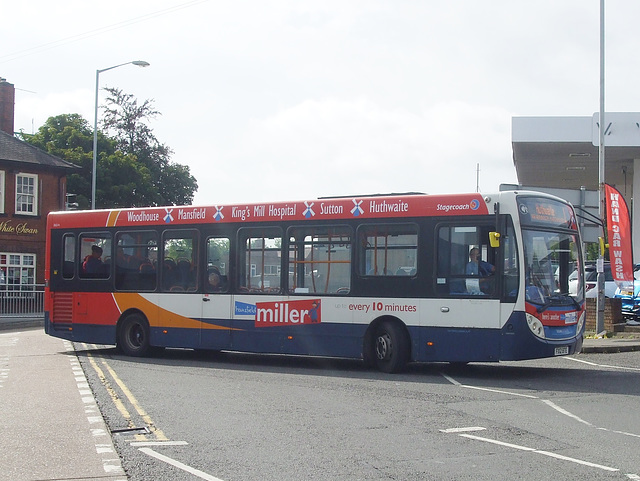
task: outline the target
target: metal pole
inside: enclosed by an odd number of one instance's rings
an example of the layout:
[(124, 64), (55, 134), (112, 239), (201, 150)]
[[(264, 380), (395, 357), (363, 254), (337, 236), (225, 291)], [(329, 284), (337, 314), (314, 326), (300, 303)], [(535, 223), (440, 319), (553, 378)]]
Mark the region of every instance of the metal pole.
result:
[[(600, 89), (599, 122), (599, 217), (603, 223), (602, 228), (602, 236), (605, 237), (606, 230), (604, 221), (606, 216), (605, 193), (605, 104), (604, 99), (605, 93), (604, 88), (605, 78), (604, 47), (604, 24), (605, 4), (604, 0), (600, 0)], [(596, 332), (598, 335), (604, 331), (604, 319), (605, 301), (604, 288), (605, 284), (604, 265), (604, 257), (601, 249), (600, 251), (597, 264), (597, 288), (598, 292), (597, 299)]]
[(97, 131), (98, 109), (99, 76), (101, 70), (97, 70), (96, 73), (95, 98), (94, 113), (94, 121), (93, 144), (92, 176), (91, 208), (92, 209), (96, 209), (96, 184), (97, 162)]
[(97, 163), (97, 132), (98, 110), (99, 77), (100, 73), (126, 65), (131, 64), (142, 67), (150, 66), (149, 62), (138, 60), (123, 63), (104, 69), (100, 69), (96, 71), (95, 101), (94, 110), (94, 121), (93, 144), (92, 176), (91, 209), (96, 209), (96, 185)]

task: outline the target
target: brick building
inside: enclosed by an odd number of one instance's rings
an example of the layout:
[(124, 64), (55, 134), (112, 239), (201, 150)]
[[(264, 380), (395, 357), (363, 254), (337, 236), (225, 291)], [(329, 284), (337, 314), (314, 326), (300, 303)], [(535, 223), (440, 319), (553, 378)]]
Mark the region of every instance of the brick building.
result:
[(33, 284), (42, 284), (44, 280), (46, 221), (49, 211), (64, 210), (66, 198), (66, 175), (78, 167), (28, 144), (14, 137), (14, 114), (15, 90), (13, 85), (0, 78), (0, 293), (10, 291), (33, 288)]

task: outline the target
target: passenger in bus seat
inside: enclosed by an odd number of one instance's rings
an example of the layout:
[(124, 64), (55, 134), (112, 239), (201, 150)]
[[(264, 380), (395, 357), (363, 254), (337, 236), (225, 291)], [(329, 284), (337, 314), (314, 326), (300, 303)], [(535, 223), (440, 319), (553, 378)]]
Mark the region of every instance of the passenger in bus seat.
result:
[(101, 258), (103, 251), (103, 249), (97, 245), (91, 245), (92, 254), (86, 256), (82, 264), (83, 272), (87, 274), (103, 274), (103, 264)]
[(133, 255), (128, 257), (128, 263), (127, 267), (131, 270), (134, 271), (138, 271), (140, 266), (142, 262), (139, 258)]
[(184, 259), (180, 259), (177, 263), (177, 275), (179, 279), (179, 285), (185, 289), (191, 284), (191, 264), (188, 260)]
[(119, 247), (116, 250), (116, 266), (119, 268), (128, 268), (129, 262), (129, 255), (125, 254), (123, 249)]
[(169, 290), (176, 282), (177, 277), (176, 272), (176, 265), (174, 260), (166, 257), (163, 263), (162, 276), (162, 286), (164, 290)]
[(154, 290), (156, 286), (156, 274), (155, 269), (151, 262), (147, 258), (145, 263), (144, 260), (139, 269), (139, 284), (141, 289), (146, 290)]
[(226, 276), (222, 276), (218, 268), (214, 266), (209, 268), (208, 273), (207, 282), (208, 280), (207, 292), (224, 292), (226, 289)]

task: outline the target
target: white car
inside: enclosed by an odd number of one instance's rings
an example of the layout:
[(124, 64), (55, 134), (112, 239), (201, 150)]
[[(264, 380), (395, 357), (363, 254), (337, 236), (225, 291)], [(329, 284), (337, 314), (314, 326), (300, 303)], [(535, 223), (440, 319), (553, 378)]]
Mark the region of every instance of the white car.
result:
[[(597, 298), (597, 272), (595, 264), (590, 264), (585, 267), (585, 298)], [(605, 283), (605, 297), (613, 298), (617, 288), (612, 276), (610, 264), (607, 261), (604, 265)], [(577, 271), (574, 271), (569, 278), (569, 294), (575, 296), (577, 293)]]

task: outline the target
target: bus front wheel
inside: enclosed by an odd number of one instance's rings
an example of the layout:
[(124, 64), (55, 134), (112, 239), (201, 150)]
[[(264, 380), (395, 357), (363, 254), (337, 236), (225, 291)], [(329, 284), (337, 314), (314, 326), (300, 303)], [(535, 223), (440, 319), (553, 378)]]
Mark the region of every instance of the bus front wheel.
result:
[(130, 314), (123, 320), (118, 333), (118, 345), (126, 355), (139, 357), (147, 354), (150, 350), (149, 337), (149, 326), (145, 318), (140, 314)]
[(403, 369), (409, 358), (409, 341), (406, 333), (402, 327), (396, 323), (388, 321), (384, 321), (376, 328), (373, 341), (373, 358), (376, 368), (383, 372), (390, 373), (400, 372)]

